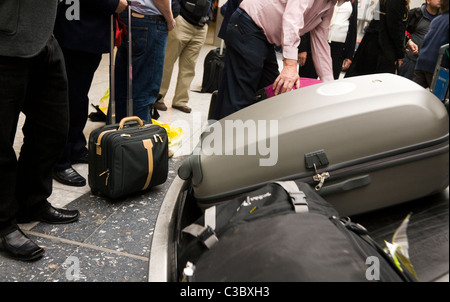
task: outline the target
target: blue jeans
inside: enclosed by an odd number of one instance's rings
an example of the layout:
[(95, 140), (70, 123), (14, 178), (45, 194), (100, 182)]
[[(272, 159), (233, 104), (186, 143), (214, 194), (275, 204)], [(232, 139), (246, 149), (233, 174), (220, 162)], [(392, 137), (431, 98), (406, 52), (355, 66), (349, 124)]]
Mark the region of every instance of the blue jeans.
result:
[[(150, 108), (155, 102), (158, 95), (162, 79), (164, 60), (168, 31), (166, 22), (162, 16), (146, 16), (143, 18), (132, 17), (132, 80), (133, 115), (137, 116), (144, 121), (151, 123)], [(126, 38), (118, 49), (116, 57), (116, 67), (115, 71), (116, 81), (116, 122), (127, 116), (127, 94), (128, 38)], [(124, 23), (128, 24), (127, 15), (122, 13), (121, 17)]]

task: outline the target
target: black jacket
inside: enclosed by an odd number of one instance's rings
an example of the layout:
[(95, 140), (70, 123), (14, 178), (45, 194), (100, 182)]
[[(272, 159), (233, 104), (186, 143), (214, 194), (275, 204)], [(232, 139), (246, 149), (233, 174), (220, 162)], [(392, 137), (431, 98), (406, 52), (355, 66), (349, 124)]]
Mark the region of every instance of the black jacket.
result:
[(119, 0), (80, 0), (80, 9), (79, 20), (68, 20), (66, 13), (70, 15), (73, 9), (72, 4), (65, 4), (65, 0), (58, 5), (58, 11), (55, 25), (54, 34), (61, 46), (68, 49), (82, 51), (90, 53), (108, 53), (110, 50), (111, 18), (118, 6)]
[(408, 16), (408, 4), (406, 0), (380, 0), (380, 11), (381, 11), (379, 20), (372, 20), (366, 32), (378, 32), (379, 43), (383, 50), (386, 57), (392, 59), (392, 61), (404, 58), (405, 32)]

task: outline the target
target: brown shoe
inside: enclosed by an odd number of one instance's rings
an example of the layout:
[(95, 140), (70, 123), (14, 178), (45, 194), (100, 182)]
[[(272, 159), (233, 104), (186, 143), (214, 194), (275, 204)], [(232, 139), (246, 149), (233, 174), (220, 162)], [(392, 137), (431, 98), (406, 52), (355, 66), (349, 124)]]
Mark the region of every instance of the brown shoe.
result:
[(174, 108), (181, 111), (186, 113), (190, 113), (191, 112), (191, 108), (187, 106), (176, 106), (172, 105), (172, 108)]
[(165, 111), (167, 110), (167, 106), (163, 103), (165, 102), (161, 102), (157, 101), (156, 103), (155, 101), (154, 107), (159, 111)]

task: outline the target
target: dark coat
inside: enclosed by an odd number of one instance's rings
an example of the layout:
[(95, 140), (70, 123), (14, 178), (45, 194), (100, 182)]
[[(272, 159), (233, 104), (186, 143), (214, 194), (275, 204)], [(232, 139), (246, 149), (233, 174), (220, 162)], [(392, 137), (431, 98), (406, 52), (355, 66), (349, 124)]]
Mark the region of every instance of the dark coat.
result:
[(396, 67), (395, 61), (404, 58), (405, 38), (405, 32), (408, 14), (408, 5), (406, 0), (380, 0), (380, 11), (379, 18), (375, 18), (371, 21), (359, 46), (355, 54), (354, 59), (345, 76), (346, 77), (378, 73), (395, 73)]
[(48, 1), (20, 0), (22, 1), (14, 0), (8, 1), (0, 0), (0, 56), (21, 57), (31, 57), (39, 53), (46, 44), (51, 36), (56, 12), (57, 0)]
[(68, 20), (66, 13), (72, 11), (72, 4), (65, 4), (65, 1), (60, 3), (55, 24), (54, 34), (61, 46), (68, 49), (92, 53), (108, 53), (110, 50), (111, 20), (111, 16), (115, 11), (120, 0), (79, 0), (80, 4), (80, 16), (79, 20)]

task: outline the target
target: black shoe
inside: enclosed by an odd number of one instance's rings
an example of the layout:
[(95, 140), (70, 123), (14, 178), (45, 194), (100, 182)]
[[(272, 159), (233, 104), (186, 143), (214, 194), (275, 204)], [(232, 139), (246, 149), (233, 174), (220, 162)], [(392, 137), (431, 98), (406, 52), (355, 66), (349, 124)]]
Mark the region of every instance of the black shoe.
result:
[(30, 239), (19, 229), (0, 237), (0, 250), (6, 253), (10, 257), (14, 259), (20, 260), (29, 261), (35, 260), (39, 258), (44, 254), (44, 250), (37, 245)]
[(86, 155), (80, 158), (73, 160), (71, 160), (71, 164), (78, 164), (76, 163), (88, 164), (88, 154), (86, 154)]
[(70, 210), (55, 208), (50, 205), (44, 207), (40, 210), (33, 214), (29, 216), (24, 217), (18, 216), (16, 221), (19, 223), (28, 223), (34, 221), (38, 221), (47, 223), (52, 224), (65, 224), (74, 222), (78, 220), (79, 216), (79, 210)]
[(81, 187), (86, 185), (86, 179), (80, 175), (77, 171), (72, 168), (68, 168), (68, 169), (60, 171), (53, 171), (53, 178), (59, 182), (66, 185), (73, 186)]

